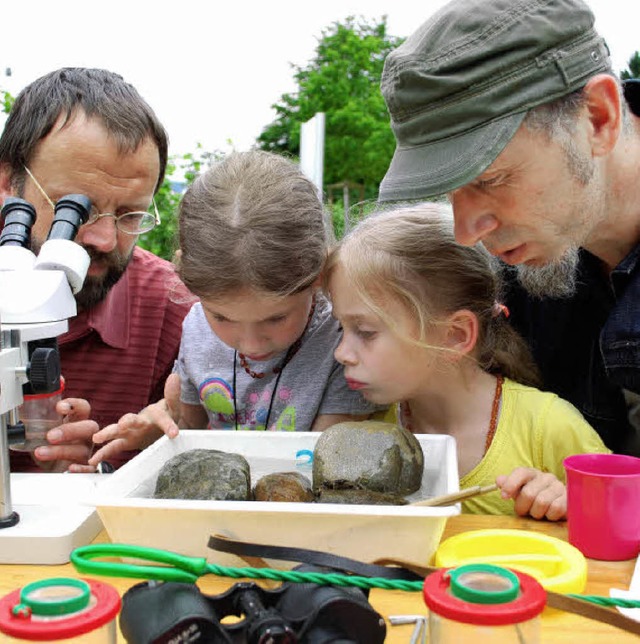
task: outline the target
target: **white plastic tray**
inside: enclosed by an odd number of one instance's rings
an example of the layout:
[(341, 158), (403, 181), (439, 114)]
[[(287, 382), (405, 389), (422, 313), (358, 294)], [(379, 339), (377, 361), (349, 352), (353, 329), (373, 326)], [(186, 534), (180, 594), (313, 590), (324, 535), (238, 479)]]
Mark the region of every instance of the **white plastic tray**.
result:
[[(235, 556), (207, 549), (209, 535), (217, 534), (252, 543), (316, 549), (369, 562), (390, 558), (417, 564), (427, 564), (437, 548), (448, 517), (460, 513), (460, 504), (438, 508), (423, 507), (260, 502), (171, 500), (151, 498), (158, 474), (165, 462), (175, 455), (196, 448), (216, 449), (243, 454), (250, 464), (253, 484), (265, 473), (296, 470), (311, 478), (310, 465), (296, 465), (296, 453), (300, 450), (313, 450), (320, 433), (182, 430), (176, 440), (162, 438), (99, 484), (95, 501), (99, 514), (112, 542), (154, 547), (193, 556), (200, 556), (220, 565), (243, 566), (248, 564)], [(408, 498), (413, 500), (456, 491), (459, 487), (455, 440), (447, 435), (417, 435), (426, 457), (421, 489)], [(284, 567), (286, 563), (270, 561), (270, 565)]]

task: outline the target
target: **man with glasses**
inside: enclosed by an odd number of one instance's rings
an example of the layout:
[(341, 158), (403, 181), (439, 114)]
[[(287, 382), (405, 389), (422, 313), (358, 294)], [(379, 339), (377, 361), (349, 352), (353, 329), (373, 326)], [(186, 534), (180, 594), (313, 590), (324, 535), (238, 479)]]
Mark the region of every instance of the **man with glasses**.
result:
[(60, 405), (66, 422), (46, 434), (50, 445), (36, 448), (34, 461), (12, 455), (12, 471), (32, 469), (34, 463), (48, 470), (93, 471), (87, 464), (92, 444), (91, 437), (99, 427), (116, 422), (124, 413), (135, 412), (163, 397), (163, 385), (170, 372), (179, 347), (182, 321), (194, 300), (176, 276), (171, 264), (136, 246), (138, 235), (152, 229), (160, 220), (153, 198), (164, 178), (168, 151), (167, 135), (154, 113), (134, 88), (116, 74), (100, 69), (64, 68), (48, 74), (30, 84), (18, 95), (0, 138), (0, 201), (9, 196), (20, 196), (34, 205), (38, 216), (32, 230), (32, 249), (37, 253), (47, 237), (57, 200), (70, 193), (88, 195), (93, 206), (89, 220), (79, 230), (76, 241), (88, 251), (91, 261), (82, 290), (76, 296), (78, 315), (69, 321), (69, 331), (58, 338), (67, 398)]

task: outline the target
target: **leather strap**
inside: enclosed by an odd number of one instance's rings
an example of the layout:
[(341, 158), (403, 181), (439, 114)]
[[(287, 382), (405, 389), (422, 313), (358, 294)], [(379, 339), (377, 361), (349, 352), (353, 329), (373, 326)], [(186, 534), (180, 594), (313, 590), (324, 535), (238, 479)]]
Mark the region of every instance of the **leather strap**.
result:
[(424, 577), (403, 567), (390, 567), (365, 563), (348, 558), (320, 551), (298, 548), (266, 545), (235, 541), (219, 535), (210, 536), (208, 544), (209, 548), (243, 557), (247, 556), (300, 562), (327, 567), (367, 577), (379, 577), (389, 579), (409, 581), (419, 581)]
[[(363, 576), (412, 581), (420, 580), (439, 569), (429, 566), (414, 566), (404, 562), (391, 559), (386, 559), (380, 562), (388, 565), (369, 564), (348, 558), (324, 552), (300, 548), (274, 546), (236, 541), (220, 535), (210, 536), (208, 544), (209, 548), (243, 557), (260, 557), (290, 561), (297, 561), (331, 568)], [(605, 623), (628, 632), (640, 635), (640, 623), (623, 615), (614, 609), (605, 607), (586, 601), (551, 591), (547, 591), (547, 606), (587, 618)]]
[(613, 608), (609, 608), (583, 600), (547, 590), (547, 606), (579, 615), (586, 618), (606, 623), (610, 625), (635, 634), (640, 635), (640, 623), (622, 614)]

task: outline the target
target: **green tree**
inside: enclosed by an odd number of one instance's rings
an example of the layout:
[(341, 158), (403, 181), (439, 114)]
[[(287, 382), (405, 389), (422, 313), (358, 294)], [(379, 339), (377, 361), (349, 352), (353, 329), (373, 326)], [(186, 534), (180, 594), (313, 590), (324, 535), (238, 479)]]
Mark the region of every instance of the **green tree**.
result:
[(623, 70), (621, 73), (621, 78), (625, 80), (633, 78), (640, 78), (640, 52), (636, 51), (631, 57), (628, 62), (628, 70)]
[(155, 200), (160, 216), (161, 223), (149, 232), (140, 236), (138, 240), (139, 246), (170, 261), (177, 247), (177, 209), (180, 197), (180, 193), (174, 190), (172, 183), (172, 177), (176, 170), (175, 159), (171, 158), (167, 164), (166, 174), (163, 183), (155, 196)]
[(9, 114), (15, 100), (15, 99), (7, 90), (0, 89), (0, 107), (1, 105), (0, 111), (6, 114)]
[(343, 23), (336, 22), (323, 31), (316, 50), (315, 58), (303, 67), (294, 65), (297, 92), (283, 95), (274, 107), (277, 115), (275, 120), (262, 131), (257, 140), (260, 149), (297, 156), (300, 152), (300, 126), (320, 111), (326, 114), (324, 183), (328, 185), (346, 182), (364, 185), (366, 199), (375, 198), (380, 183), (387, 169), (395, 147), (395, 140), (389, 125), (389, 116), (379, 87), (385, 56), (403, 41), (387, 33), (386, 15), (379, 21), (356, 20), (352, 15)]

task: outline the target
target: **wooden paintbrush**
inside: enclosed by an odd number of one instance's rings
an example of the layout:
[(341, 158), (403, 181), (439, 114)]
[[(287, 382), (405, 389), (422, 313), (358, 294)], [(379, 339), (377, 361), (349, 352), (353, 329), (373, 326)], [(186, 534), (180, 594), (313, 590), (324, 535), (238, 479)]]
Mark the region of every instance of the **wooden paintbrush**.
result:
[(459, 501), (483, 494), (491, 492), (497, 489), (497, 485), (495, 484), (485, 486), (474, 486), (460, 490), (460, 491), (430, 498), (410, 503), (409, 505), (416, 506), (428, 506), (433, 507), (450, 505)]

